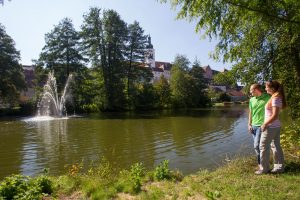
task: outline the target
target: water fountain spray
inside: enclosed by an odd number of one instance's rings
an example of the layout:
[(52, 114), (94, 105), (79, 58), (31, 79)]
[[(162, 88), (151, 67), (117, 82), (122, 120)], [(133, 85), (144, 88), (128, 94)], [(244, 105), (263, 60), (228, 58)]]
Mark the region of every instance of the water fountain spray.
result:
[(70, 74), (67, 80), (63, 91), (61, 97), (59, 97), (57, 90), (56, 77), (55, 79), (54, 73), (53, 71), (48, 73), (48, 80), (44, 86), (43, 91), (41, 98), (41, 100), (38, 104), (38, 116), (48, 116), (53, 115), (57, 117), (61, 117), (64, 115), (62, 114), (67, 114), (66, 110), (65, 105), (67, 98), (67, 93), (69, 85), (72, 79), (72, 74)]

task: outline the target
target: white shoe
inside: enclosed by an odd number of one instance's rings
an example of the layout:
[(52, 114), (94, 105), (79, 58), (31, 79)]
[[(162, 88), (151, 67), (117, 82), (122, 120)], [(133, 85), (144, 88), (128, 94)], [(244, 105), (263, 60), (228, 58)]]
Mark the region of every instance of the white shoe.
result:
[(271, 170), (271, 173), (276, 174), (285, 172), (284, 171), (284, 169), (283, 168), (279, 169), (277, 168), (276, 170), (275, 168)]

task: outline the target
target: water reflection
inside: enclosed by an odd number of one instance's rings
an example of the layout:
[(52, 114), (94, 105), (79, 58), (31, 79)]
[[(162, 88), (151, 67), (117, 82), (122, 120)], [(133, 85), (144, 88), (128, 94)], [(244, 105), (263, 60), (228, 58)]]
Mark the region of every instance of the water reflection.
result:
[(6, 175), (14, 173), (19, 173), (19, 166), (21, 165), (22, 159), (22, 155), (20, 155), (20, 152), (22, 148), (23, 143), (22, 130), (23, 126), (20, 122), (13, 120), (9, 119), (5, 119), (0, 121), (0, 138), (1, 136), (0, 143), (0, 179)]
[(41, 171), (45, 168), (51, 167), (46, 163), (53, 163), (58, 162), (57, 158), (57, 154), (62, 146), (67, 143), (67, 119), (60, 119), (62, 120), (38, 121), (31, 121), (25, 124), (27, 131), (24, 140), (23, 148), (21, 152), (23, 158), (20, 168), (21, 173), (29, 175), (33, 175)]
[[(19, 168), (19, 172), (29, 175), (40, 173), (45, 168), (49, 168), (51, 174), (60, 174), (65, 172), (65, 165), (80, 162), (83, 158), (87, 164), (93, 160), (98, 160), (104, 155), (115, 167), (126, 168), (137, 162), (143, 162), (148, 168), (152, 168), (164, 159), (170, 160), (170, 168), (177, 168), (185, 173), (195, 172), (201, 168), (214, 167), (220, 164), (224, 159), (226, 155), (234, 155), (241, 151), (241, 147), (251, 146), (252, 140), (246, 130), (247, 118), (245, 107), (234, 107), (229, 108), (170, 112), (153, 112), (133, 114), (127, 113), (92, 115), (85, 118), (80, 118), (33, 122), (24, 122), (14, 121), (10, 126), (6, 126), (0, 121), (1, 136), (8, 144), (0, 147), (0, 163), (7, 163), (2, 174), (0, 171), (0, 177), (11, 173), (13, 168)], [(12, 156), (11, 160), (6, 160), (8, 155)]]

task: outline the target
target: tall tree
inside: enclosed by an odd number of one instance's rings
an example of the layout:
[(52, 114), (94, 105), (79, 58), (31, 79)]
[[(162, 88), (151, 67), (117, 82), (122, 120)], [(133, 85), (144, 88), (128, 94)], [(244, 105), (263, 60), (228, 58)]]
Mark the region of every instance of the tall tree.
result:
[(136, 109), (141, 110), (150, 110), (156, 107), (158, 100), (158, 96), (154, 87), (153, 84), (145, 82), (139, 84), (139, 89), (136, 94), (134, 100), (134, 105)]
[(108, 98), (110, 105), (108, 108), (113, 110), (120, 109), (124, 109), (126, 103), (125, 96), (125, 87), (124, 83), (126, 62), (125, 64), (125, 56), (127, 37), (128, 32), (127, 28), (127, 24), (122, 20), (120, 16), (116, 11), (110, 10), (105, 10), (103, 14), (105, 47), (106, 50), (107, 66), (105, 66), (105, 74), (109, 81), (107, 83)]
[(39, 58), (38, 62), (43, 65), (50, 70), (54, 70), (60, 90), (62, 87), (70, 73), (75, 73), (80, 74), (83, 67), (83, 63), (85, 60), (81, 54), (79, 49), (80, 39), (78, 32), (75, 29), (73, 25), (72, 20), (68, 18), (64, 18), (64, 19), (60, 21), (58, 25), (54, 26), (53, 30), (45, 35), (45, 44)]
[(187, 87), (188, 87), (188, 81), (186, 76), (188, 72), (190, 62), (186, 56), (182, 55), (176, 55), (171, 71), (172, 76), (171, 76), (170, 80), (170, 84), (172, 96), (174, 102), (173, 103), (175, 107), (187, 107), (187, 100), (188, 94), (187, 92), (189, 91)]
[[(233, 61), (236, 63), (232, 69), (237, 77), (242, 83), (249, 84), (259, 81), (264, 81), (270, 78), (281, 79), (286, 86), (288, 95), (288, 102), (292, 108), (294, 114), (299, 113), (300, 107), (300, 33), (300, 1), (296, 0), (283, 1), (273, 0), (266, 1), (254, 0), (218, 0), (214, 1), (208, 0), (161, 0), (164, 2), (169, 2), (175, 7), (181, 7), (177, 18), (186, 18), (190, 20), (197, 20), (196, 31), (205, 30), (204, 35), (211, 37), (217, 36), (220, 40), (216, 48), (214, 56), (217, 59), (223, 56), (224, 61)], [(294, 87), (294, 90), (289, 89)]]
[(87, 14), (83, 15), (84, 20), (82, 25), (81, 28), (80, 34), (82, 39), (82, 48), (84, 55), (88, 57), (93, 68), (101, 68), (101, 66), (105, 66), (106, 65), (105, 60), (106, 62), (105, 56), (104, 39), (103, 22), (101, 9), (96, 7), (92, 7)]
[(127, 94), (129, 99), (131, 99), (131, 93), (133, 92), (134, 86), (134, 81), (137, 81), (143, 79), (143, 77), (138, 77), (145, 74), (143, 73), (138, 73), (143, 69), (141, 65), (143, 65), (145, 57), (145, 53), (147, 41), (147, 37), (148, 36), (144, 35), (144, 30), (142, 29), (137, 21), (134, 21), (133, 24), (129, 24), (128, 29), (128, 50), (127, 55), (128, 65), (126, 73), (127, 77)]
[[(105, 74), (105, 66), (107, 66), (106, 51), (105, 46), (103, 21), (102, 17), (102, 13), (101, 9), (96, 7), (92, 7), (87, 14), (83, 15), (84, 20), (81, 29), (80, 33), (82, 40), (82, 49), (84, 54), (90, 61), (90, 62), (94, 76), (97, 83), (92, 83), (95, 85), (92, 87), (100, 87), (104, 86), (104, 88), (95, 100), (95, 102), (99, 107), (100, 109), (104, 109), (108, 107), (108, 100), (107, 95), (108, 97), (107, 85), (108, 79)], [(88, 85), (92, 85), (87, 83), (86, 83)]]
[(24, 77), (22, 70), (22, 66), (19, 63), (20, 57), (20, 53), (16, 49), (14, 40), (6, 33), (5, 28), (1, 23), (0, 26), (0, 97), (0, 101), (11, 104), (11, 105), (18, 99), (20, 91), (26, 88)]
[(192, 104), (196, 107), (205, 107), (209, 101), (207, 95), (205, 91), (206, 88), (207, 90), (207, 85), (206, 81), (204, 77), (204, 71), (202, 67), (200, 66), (200, 62), (196, 59), (193, 64), (192, 68), (189, 70), (189, 74), (192, 78), (191, 79), (190, 87), (193, 89), (190, 98), (193, 102)]
[(228, 86), (235, 87), (237, 85), (236, 80), (234, 77), (233, 71), (223, 71), (225, 72), (221, 72), (217, 74), (213, 77), (213, 81), (214, 83)]
[(169, 84), (167, 79), (163, 76), (161, 76), (159, 80), (155, 83), (154, 82), (154, 87), (156, 90), (159, 100), (160, 107), (164, 108), (168, 108), (171, 104), (171, 91), (170, 84)]
[(85, 50), (85, 54), (90, 58), (94, 67), (99, 67), (102, 71), (105, 89), (104, 100), (102, 109), (111, 110), (121, 109), (125, 107), (125, 86), (124, 82), (125, 66), (125, 57), (127, 38), (127, 25), (115, 11), (111, 10), (104, 10), (103, 12), (98, 8), (91, 8), (88, 14), (84, 15), (84, 21), (81, 33), (83, 40), (83, 45)]

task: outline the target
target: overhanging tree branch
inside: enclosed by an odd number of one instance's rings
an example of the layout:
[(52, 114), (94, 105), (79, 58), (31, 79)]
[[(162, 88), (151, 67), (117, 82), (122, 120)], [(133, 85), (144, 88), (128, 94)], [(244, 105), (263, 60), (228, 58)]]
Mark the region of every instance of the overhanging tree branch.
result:
[(263, 10), (258, 9), (249, 7), (249, 6), (241, 4), (242, 3), (237, 3), (227, 0), (223, 0), (224, 2), (233, 6), (239, 7), (247, 10), (259, 13), (267, 16), (273, 18), (286, 22), (293, 23), (300, 25), (300, 21), (294, 20), (292, 20), (285, 18), (275, 15), (269, 13)]

